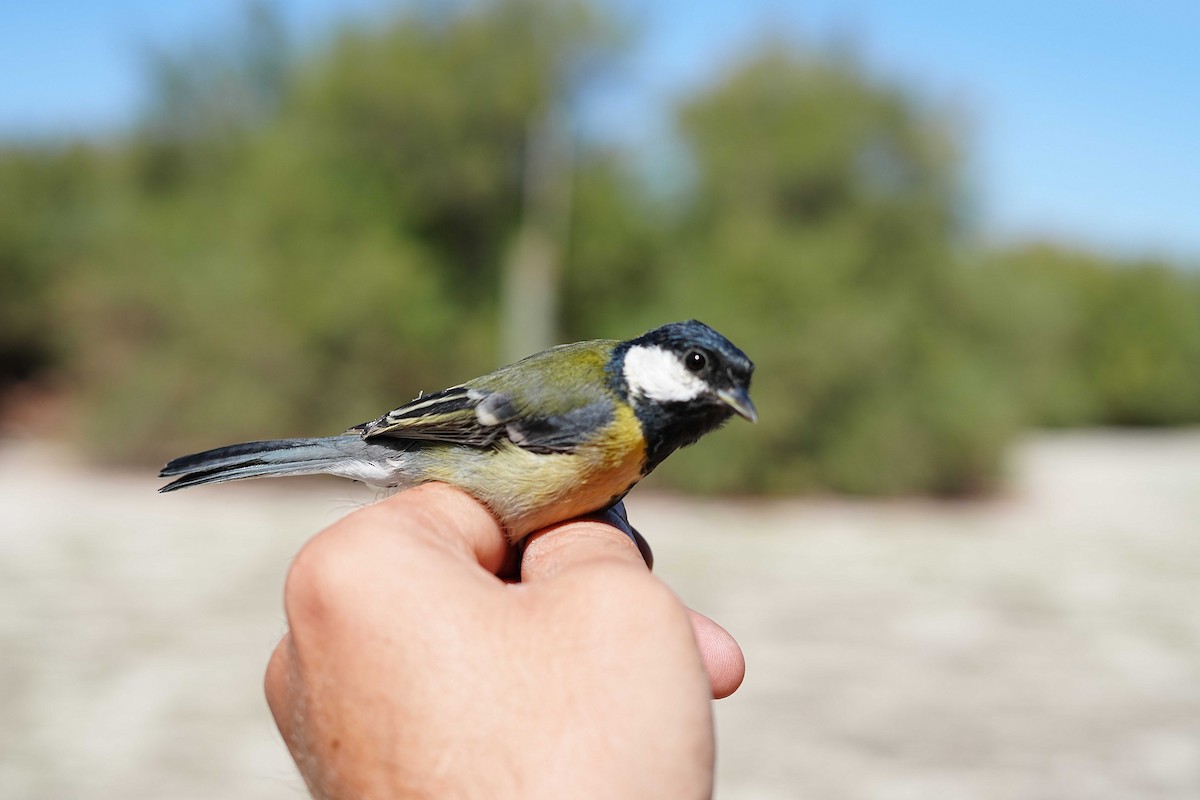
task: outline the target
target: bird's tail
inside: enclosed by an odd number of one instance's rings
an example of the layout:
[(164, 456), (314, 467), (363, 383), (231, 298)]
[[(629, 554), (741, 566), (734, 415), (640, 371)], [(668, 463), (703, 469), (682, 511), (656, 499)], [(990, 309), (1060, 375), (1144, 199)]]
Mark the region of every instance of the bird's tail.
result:
[(395, 468), (390, 461), (403, 457), (404, 448), (398, 444), (368, 442), (355, 432), (333, 437), (290, 439), (250, 442), (222, 447), (174, 459), (161, 470), (159, 477), (176, 477), (172, 482), (160, 488), (161, 493), (194, 486), (250, 478), (328, 473), (379, 485), (390, 485)]

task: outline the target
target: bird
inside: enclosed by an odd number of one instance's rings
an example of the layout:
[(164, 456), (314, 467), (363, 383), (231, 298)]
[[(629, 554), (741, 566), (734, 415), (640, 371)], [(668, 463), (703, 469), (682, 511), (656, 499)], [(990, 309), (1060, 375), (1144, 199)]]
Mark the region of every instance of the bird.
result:
[(742, 350), (709, 326), (695, 319), (666, 324), (626, 341), (602, 339), (555, 346), (465, 383), (418, 397), (378, 417), (334, 436), (255, 441), (221, 447), (171, 460), (159, 474), (173, 479), (160, 492), (242, 479), (326, 473), (387, 489), (404, 489), (432, 481), (457, 486), (484, 504), (496, 516), (513, 544), (549, 525), (617, 507), (628, 492), (677, 449), (694, 443), (736, 415), (755, 423), (758, 414), (748, 392), (754, 365)]

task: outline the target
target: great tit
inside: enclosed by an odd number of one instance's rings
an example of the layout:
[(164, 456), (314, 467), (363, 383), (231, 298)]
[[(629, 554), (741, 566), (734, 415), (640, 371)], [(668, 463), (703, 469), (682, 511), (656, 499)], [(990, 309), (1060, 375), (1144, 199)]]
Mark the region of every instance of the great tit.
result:
[(163, 468), (159, 477), (176, 477), (160, 491), (248, 478), (327, 473), (382, 487), (405, 488), (436, 480), (460, 487), (489, 507), (514, 543), (542, 527), (615, 506), (636, 483), (678, 448), (691, 444), (736, 414), (755, 422), (757, 414), (748, 392), (754, 365), (740, 349), (706, 324), (693, 320), (667, 324), (628, 341), (598, 340), (556, 346), (474, 380), (414, 400), (338, 436), (260, 441), (227, 446), (175, 459)]

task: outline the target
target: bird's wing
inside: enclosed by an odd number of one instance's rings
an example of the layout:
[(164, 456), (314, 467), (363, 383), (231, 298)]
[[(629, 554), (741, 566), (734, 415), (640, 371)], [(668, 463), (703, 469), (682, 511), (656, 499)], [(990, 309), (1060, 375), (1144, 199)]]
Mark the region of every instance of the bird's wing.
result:
[(580, 375), (578, 380), (559, 381), (553, 388), (527, 379), (515, 383), (502, 371), (477, 381), (418, 398), (376, 419), (352, 429), (368, 439), (378, 437), (442, 442), (484, 448), (504, 438), (527, 450), (540, 453), (571, 452), (592, 433), (612, 420), (614, 412), (611, 401), (589, 376)]
[(490, 446), (505, 432), (502, 423), (507, 421), (501, 416), (490, 417), (488, 410), (496, 404), (499, 398), (483, 403), (492, 395), (463, 386), (457, 386), (432, 394), (419, 397), (371, 421), (352, 428), (366, 439), (378, 437), (434, 441), (480, 447)]

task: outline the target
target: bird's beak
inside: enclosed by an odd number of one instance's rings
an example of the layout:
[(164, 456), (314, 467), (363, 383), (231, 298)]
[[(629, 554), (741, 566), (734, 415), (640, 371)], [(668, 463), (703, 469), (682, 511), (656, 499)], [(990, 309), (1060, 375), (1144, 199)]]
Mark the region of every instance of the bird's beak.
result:
[(728, 405), (738, 414), (753, 423), (757, 421), (757, 412), (746, 388), (741, 387), (730, 389), (719, 389), (716, 393), (717, 397)]

